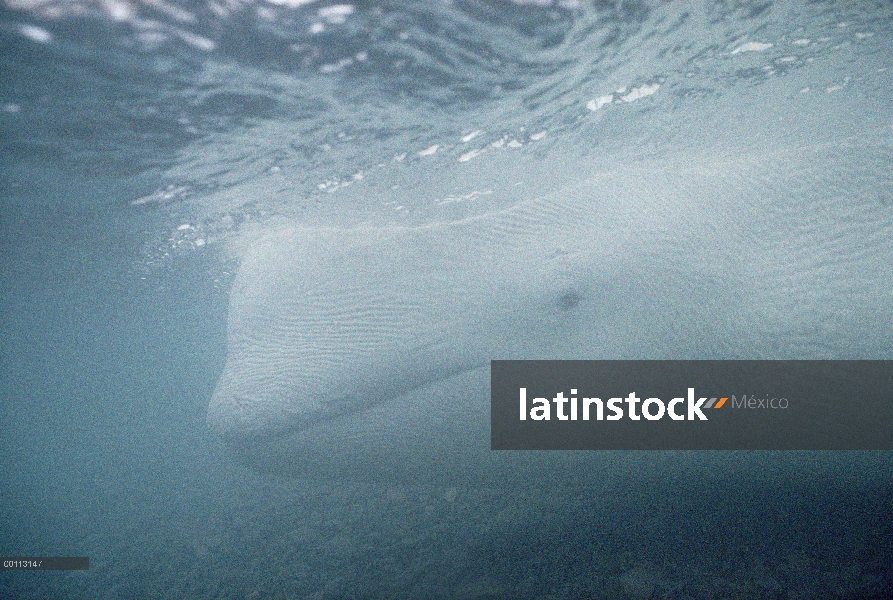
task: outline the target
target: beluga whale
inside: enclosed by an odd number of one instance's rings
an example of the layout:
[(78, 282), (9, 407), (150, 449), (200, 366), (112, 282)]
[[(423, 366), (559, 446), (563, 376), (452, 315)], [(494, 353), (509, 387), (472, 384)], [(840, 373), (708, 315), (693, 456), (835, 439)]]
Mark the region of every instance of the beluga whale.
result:
[(324, 227), (279, 222), (248, 243), (230, 292), (226, 361), (208, 408), (208, 423), (247, 464), (274, 473), (327, 479), (504, 483), (520, 476), (547, 481), (578, 478), (650, 459), (624, 457), (622, 453), (550, 452), (494, 452), (489, 449), (489, 362), (494, 359), (759, 359), (884, 358), (893, 354), (893, 145), (889, 127), (831, 138), (704, 151), (685, 149), (616, 162), (577, 157), (578, 178), (549, 192), (470, 217), (409, 226)]

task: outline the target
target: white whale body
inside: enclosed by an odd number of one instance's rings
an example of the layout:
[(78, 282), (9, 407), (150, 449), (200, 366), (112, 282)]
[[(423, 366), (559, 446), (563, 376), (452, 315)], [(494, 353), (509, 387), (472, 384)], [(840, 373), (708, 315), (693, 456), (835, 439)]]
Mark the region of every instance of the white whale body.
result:
[(585, 179), (544, 197), (469, 219), (412, 227), (334, 229), (283, 225), (256, 240), (245, 253), (230, 293), (226, 363), (209, 406), (208, 423), (250, 464), (276, 472), (315, 477), (411, 481), (503, 481), (512, 474), (534, 472), (560, 478), (584, 477), (581, 470), (619, 469), (620, 453), (595, 459), (593, 453), (501, 453), (489, 451), (489, 363), (490, 359), (737, 358), (889, 358), (893, 345), (893, 145), (885, 134), (772, 151), (695, 157), (681, 155), (601, 168), (591, 165)]

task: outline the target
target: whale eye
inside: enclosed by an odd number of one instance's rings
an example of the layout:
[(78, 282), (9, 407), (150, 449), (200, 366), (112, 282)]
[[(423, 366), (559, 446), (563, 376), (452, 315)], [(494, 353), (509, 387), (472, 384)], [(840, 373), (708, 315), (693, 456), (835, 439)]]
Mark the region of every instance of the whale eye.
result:
[(579, 303), (582, 298), (581, 294), (576, 290), (571, 289), (563, 293), (558, 297), (557, 304), (558, 308), (562, 310), (569, 310), (575, 307)]

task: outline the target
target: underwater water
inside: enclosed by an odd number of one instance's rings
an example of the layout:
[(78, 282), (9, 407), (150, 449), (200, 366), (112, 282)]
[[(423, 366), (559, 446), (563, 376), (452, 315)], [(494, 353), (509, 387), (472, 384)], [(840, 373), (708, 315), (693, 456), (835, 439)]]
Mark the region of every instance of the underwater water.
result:
[[(332, 255), (366, 239), (382, 271), (321, 271), (299, 261), (286, 264), (291, 282), (317, 281), (345, 291), (347, 279), (400, 286), (435, 263), (363, 232), (447, 231), (433, 248), (450, 244), (448, 282), (486, 301), (478, 285), (517, 264), (536, 275), (538, 261), (508, 262), (509, 246), (467, 263), (453, 226), (541, 199), (588, 214), (586, 219), (529, 220), (546, 239), (613, 249), (599, 256), (593, 296), (603, 298), (584, 329), (599, 336), (592, 358), (893, 358), (893, 6), (886, 2), (504, 0), (335, 3), (309, 0), (3, 0), (0, 4), (0, 427), (0, 556), (88, 556), (89, 571), (0, 572), (1, 598), (374, 598), (879, 599), (893, 597), (893, 456), (888, 452), (595, 452), (573, 456), (595, 465), (584, 473), (555, 458), (522, 464), (511, 479), (469, 461), (489, 452), (477, 426), (489, 396), (486, 369), (444, 366), (454, 376), (412, 380), (400, 390), (405, 405), (433, 398), (472, 424), (468, 432), (430, 433), (421, 412), (380, 434), (415, 440), (430, 451), (396, 477), (359, 451), (342, 458), (320, 433), (319, 455), (334, 457), (288, 472), (234, 454), (208, 411), (231, 358), (234, 281), (252, 274), (261, 290), (285, 285), (268, 242), (280, 231), (353, 232), (329, 242)], [(635, 207), (634, 222), (645, 233), (678, 226), (740, 257), (750, 281), (710, 253), (660, 245), (654, 253), (677, 258), (656, 275), (626, 237), (588, 233), (606, 204)], [(660, 299), (638, 281), (668, 273), (737, 284), (709, 304), (679, 294)], [(438, 305), (436, 322), (446, 333), (431, 344), (464, 359), (463, 310)], [(502, 340), (540, 339), (536, 319), (499, 315)], [(368, 373), (340, 363), (338, 369), (404, 382), (403, 365), (384, 362)], [(800, 227), (797, 245), (778, 242), (775, 227)], [(471, 472), (468, 478), (438, 467), (447, 455)], [(355, 314), (375, 305), (382, 295), (358, 297)], [(549, 344), (545, 357), (567, 356)]]

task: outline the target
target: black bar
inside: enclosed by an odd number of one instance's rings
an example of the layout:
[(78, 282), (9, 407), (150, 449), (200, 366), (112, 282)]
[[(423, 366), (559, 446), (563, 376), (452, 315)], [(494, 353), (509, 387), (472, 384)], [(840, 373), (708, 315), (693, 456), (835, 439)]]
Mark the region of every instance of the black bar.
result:
[(0, 557), (0, 570), (89, 570), (89, 557)]

